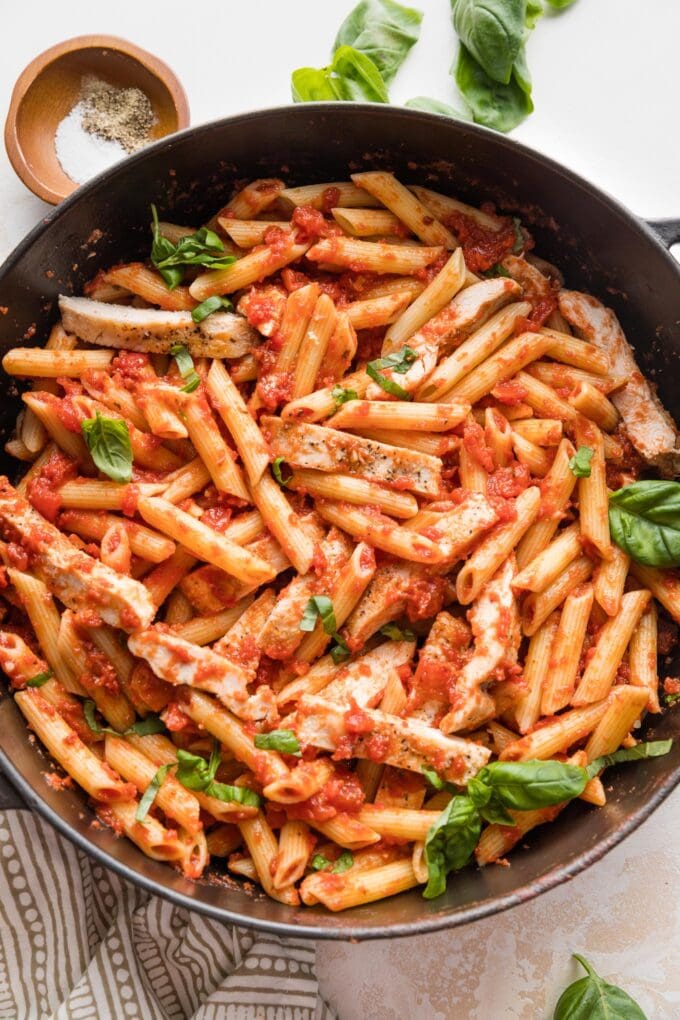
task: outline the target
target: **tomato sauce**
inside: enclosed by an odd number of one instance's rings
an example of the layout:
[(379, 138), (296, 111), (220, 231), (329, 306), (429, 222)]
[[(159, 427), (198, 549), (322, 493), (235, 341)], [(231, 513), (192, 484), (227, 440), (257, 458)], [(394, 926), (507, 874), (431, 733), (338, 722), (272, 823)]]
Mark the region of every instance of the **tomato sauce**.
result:
[(287, 814), (290, 819), (317, 821), (326, 821), (334, 817), (339, 813), (357, 814), (365, 801), (365, 794), (357, 777), (347, 769), (339, 767), (333, 777), (326, 783), (322, 789), (307, 800), (299, 803), (285, 806)]
[(50, 522), (55, 523), (61, 504), (59, 489), (67, 481), (76, 477), (77, 471), (75, 463), (63, 453), (57, 451), (51, 456), (38, 475), (28, 484), (28, 499), (32, 506)]
[[(514, 499), (522, 493), (531, 483), (531, 477), (528, 466), (515, 462), (505, 468), (497, 468), (489, 477), (487, 484), (487, 495), (490, 500), (509, 500)], [(501, 514), (505, 515), (506, 511), (504, 509)]]
[(492, 230), (484, 226), (475, 219), (455, 210), (447, 216), (444, 221), (457, 236), (462, 246), (467, 266), (472, 272), (484, 272), (502, 260), (507, 254), (511, 253), (517, 239), (512, 220), (503, 220), (503, 224), (499, 230)]
[(494, 468), (494, 462), (492, 453), (485, 441), (485, 433), (483, 428), (474, 419), (470, 419), (465, 422), (463, 433), (463, 443), (468, 453), (489, 473), (493, 472)]

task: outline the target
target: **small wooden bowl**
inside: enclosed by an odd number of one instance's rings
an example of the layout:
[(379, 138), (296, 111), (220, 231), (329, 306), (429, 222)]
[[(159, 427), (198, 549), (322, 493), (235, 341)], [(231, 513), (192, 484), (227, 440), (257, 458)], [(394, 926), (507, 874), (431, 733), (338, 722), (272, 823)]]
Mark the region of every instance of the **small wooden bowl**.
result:
[(48, 49), (33, 60), (19, 76), (13, 91), (5, 127), (5, 146), (14, 170), (30, 190), (48, 203), (57, 204), (79, 187), (63, 171), (56, 154), (55, 137), (58, 125), (79, 100), (82, 77), (89, 74), (117, 87), (139, 87), (148, 97), (156, 117), (151, 133), (153, 141), (189, 125), (189, 111), (187, 97), (177, 78), (167, 65), (151, 54), (123, 39), (105, 35), (91, 35), (73, 38)]

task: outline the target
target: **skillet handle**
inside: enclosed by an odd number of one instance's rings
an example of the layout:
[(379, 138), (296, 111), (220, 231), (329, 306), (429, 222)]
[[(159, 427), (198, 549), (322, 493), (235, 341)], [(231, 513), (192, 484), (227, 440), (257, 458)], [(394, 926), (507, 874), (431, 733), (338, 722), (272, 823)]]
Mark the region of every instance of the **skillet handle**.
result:
[(0, 810), (19, 809), (26, 809), (27, 805), (16, 790), (4, 773), (0, 769)]
[(680, 242), (680, 219), (664, 219), (662, 220), (647, 220), (647, 224), (659, 238), (666, 248), (670, 249), (672, 245)]

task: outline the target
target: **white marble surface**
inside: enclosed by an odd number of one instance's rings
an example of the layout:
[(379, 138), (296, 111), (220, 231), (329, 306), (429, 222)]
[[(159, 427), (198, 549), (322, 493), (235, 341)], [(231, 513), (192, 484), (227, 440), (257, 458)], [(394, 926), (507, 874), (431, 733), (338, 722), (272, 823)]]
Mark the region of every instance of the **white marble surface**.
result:
[[(318, 967), (322, 988), (344, 1020), (410, 1020), (414, 1018), (485, 1020), (536, 1020), (549, 1016), (562, 986), (578, 976), (569, 956), (574, 949), (591, 958), (601, 973), (635, 994), (651, 1020), (669, 1020), (680, 1015), (680, 972), (677, 962), (680, 933), (680, 855), (673, 851), (680, 838), (680, 793), (673, 795), (647, 824), (586, 874), (520, 908), (465, 928), (414, 939), (354, 945), (319, 944)], [(514, 134), (580, 172), (648, 218), (680, 215), (678, 93), (675, 65), (680, 34), (680, 4), (675, 0), (579, 0), (568, 12), (544, 18), (528, 43), (528, 57), (534, 80), (535, 113)], [(352, 6), (352, 0), (260, 0), (208, 2), (197, 8), (175, 0), (121, 0), (109, 5), (72, 0), (64, 4), (26, 3), (4, 7), (0, 94), (6, 106), (14, 81), (27, 62), (44, 48), (71, 36), (102, 31), (127, 37), (166, 60), (186, 86), (194, 123), (246, 110), (289, 102), (289, 71), (298, 66), (324, 64), (338, 25)], [(412, 0), (425, 14), (420, 43), (408, 58), (390, 92), (397, 103), (419, 94), (450, 100), (454, 87), (447, 74), (455, 48), (446, 0)], [(47, 208), (17, 181), (3, 151), (0, 155), (0, 257), (4, 257)]]

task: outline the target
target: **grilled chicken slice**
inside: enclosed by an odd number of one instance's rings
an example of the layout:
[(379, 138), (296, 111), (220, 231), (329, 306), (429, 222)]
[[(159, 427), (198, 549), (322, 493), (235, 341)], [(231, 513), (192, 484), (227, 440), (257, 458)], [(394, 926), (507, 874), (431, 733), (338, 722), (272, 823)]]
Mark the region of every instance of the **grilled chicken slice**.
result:
[(281, 456), (292, 466), (333, 472), (342, 471), (365, 479), (394, 485), (425, 495), (435, 496), (439, 491), (441, 478), (441, 461), (436, 457), (388, 445), (319, 425), (290, 423), (279, 418), (266, 416), (261, 419), (263, 431), (275, 457)]
[(474, 639), (474, 650), (472, 656), (462, 669), (455, 685), (452, 707), (440, 724), (443, 733), (452, 733), (479, 725), (495, 714), (495, 705), (483, 686), (487, 681), (498, 678), (498, 673), (516, 664), (521, 635), (518, 605), (512, 587), (516, 564), (508, 559), (484, 588), (468, 615)]
[(611, 376), (628, 379), (624, 386), (611, 394), (610, 398), (621, 415), (629, 438), (645, 461), (659, 470), (664, 477), (674, 478), (680, 471), (680, 440), (675, 423), (659, 401), (653, 388), (642, 375), (619, 323), (613, 312), (591, 296), (579, 292), (562, 290), (559, 297), (559, 311), (581, 337), (596, 345), (609, 356)]
[[(381, 760), (388, 764), (418, 772), (425, 766), (433, 768), (444, 778), (463, 785), (486, 764), (491, 754), (487, 748), (462, 738), (445, 736), (441, 731), (419, 720), (390, 715), (375, 709), (358, 709), (369, 728), (369, 732), (352, 735), (352, 755), (356, 757), (370, 757), (375, 747), (375, 737), (381, 738)], [(301, 743), (334, 752), (347, 734), (348, 708), (316, 695), (305, 695), (300, 700), (291, 724)]]
[(415, 646), (414, 641), (388, 641), (366, 653), (344, 667), (336, 678), (324, 688), (322, 697), (326, 700), (349, 707), (351, 701), (362, 707), (374, 707), (383, 695), (391, 671), (410, 662), (414, 654)]
[(63, 533), (41, 516), (11, 485), (6, 477), (0, 477), (0, 533), (5, 540), (20, 544), (28, 554), (30, 567), (45, 583), (53, 594), (70, 609), (77, 611), (89, 610), (97, 613), (105, 622), (128, 631), (148, 626), (156, 611), (147, 588), (138, 581), (118, 573), (75, 547)]
[(215, 312), (196, 325), (188, 311), (166, 311), (153, 308), (139, 308), (96, 301), (83, 297), (62, 296), (59, 301), (64, 329), (86, 342), (102, 346), (149, 353), (168, 353), (174, 344), (184, 344), (195, 357), (236, 358), (248, 353), (259, 341), (259, 336), (243, 317), (229, 312)]
[(252, 697), (247, 688), (250, 674), (237, 663), (206, 648), (198, 646), (171, 633), (153, 627), (130, 636), (127, 647), (135, 655), (145, 659), (156, 676), (175, 686), (195, 687), (213, 694), (229, 709), (241, 718), (256, 721), (274, 722), (277, 715), (274, 697), (270, 688), (263, 684)]

